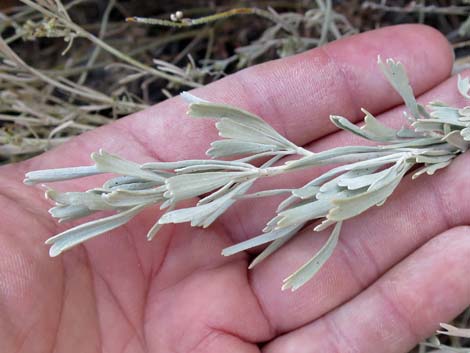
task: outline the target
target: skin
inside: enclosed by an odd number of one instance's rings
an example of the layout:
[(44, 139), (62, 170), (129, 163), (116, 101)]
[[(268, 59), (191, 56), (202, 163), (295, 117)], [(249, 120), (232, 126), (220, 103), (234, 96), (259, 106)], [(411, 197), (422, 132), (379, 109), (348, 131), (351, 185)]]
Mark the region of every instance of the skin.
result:
[[(235, 352), (239, 353), (340, 352), (405, 352), (468, 306), (470, 295), (468, 271), (470, 264), (470, 241), (468, 224), (470, 220), (470, 158), (462, 155), (447, 169), (412, 182), (408, 177), (383, 207), (371, 209), (355, 219), (345, 222), (339, 244), (329, 262), (314, 279), (294, 293), (280, 291), (281, 281), (310, 257), (326, 241), (327, 233), (315, 234), (308, 228), (255, 269), (248, 271), (247, 265), (253, 253), (224, 258), (219, 254), (222, 248), (258, 234), (280, 199), (242, 201), (207, 230), (193, 229), (187, 224), (166, 227), (149, 244), (144, 234), (158, 217), (158, 209), (148, 210), (125, 226), (81, 245), (56, 258), (50, 258), (43, 240), (71, 226), (58, 224), (47, 215), (48, 204), (40, 187), (25, 187), (21, 182), (25, 171), (90, 164), (89, 154), (100, 148), (138, 162), (202, 158), (210, 142), (217, 138), (212, 120), (189, 120), (185, 115), (186, 105), (180, 98), (174, 98), (114, 123), (83, 135), (58, 148), (25, 162), (0, 168), (0, 204), (2, 223), (0, 231), (0, 341), (5, 352)], [(192, 92), (202, 98), (235, 105), (260, 115), (292, 141), (314, 151), (360, 141), (336, 129), (327, 119), (330, 113), (346, 116), (355, 122), (363, 119), (359, 109), (363, 106), (388, 125), (399, 126), (402, 122), (400, 99), (384, 79), (375, 63), (377, 55), (396, 58), (405, 64), (415, 93), (425, 102), (435, 98), (461, 106), (468, 104), (458, 97), (455, 78), (449, 78), (452, 64), (452, 53), (445, 39), (434, 29), (418, 25), (405, 25), (382, 29), (345, 39), (305, 53), (253, 67)], [(263, 182), (265, 187), (283, 184), (300, 185), (320, 172), (312, 171)], [(85, 189), (98, 184), (95, 178), (84, 179), (54, 184), (58, 190)]]

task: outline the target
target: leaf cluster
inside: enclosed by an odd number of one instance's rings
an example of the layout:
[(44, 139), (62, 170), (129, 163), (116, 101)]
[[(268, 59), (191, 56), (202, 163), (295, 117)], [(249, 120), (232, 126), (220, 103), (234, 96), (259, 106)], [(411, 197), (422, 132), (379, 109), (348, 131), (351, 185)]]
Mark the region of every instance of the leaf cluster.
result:
[[(331, 121), (339, 128), (376, 143), (374, 146), (345, 146), (315, 153), (298, 146), (281, 135), (261, 118), (249, 112), (231, 106), (204, 101), (187, 93), (181, 95), (190, 103), (188, 113), (193, 118), (213, 118), (221, 139), (213, 142), (207, 153), (211, 160), (187, 160), (172, 162), (152, 162), (141, 165), (101, 151), (92, 154), (93, 166), (27, 172), (25, 182), (29, 184), (71, 179), (105, 173), (117, 175), (99, 187), (83, 192), (59, 192), (49, 189), (45, 196), (55, 202), (49, 213), (60, 221), (74, 220), (100, 211), (115, 211), (112, 215), (74, 227), (47, 240), (51, 244), (50, 255), (54, 256), (93, 237), (123, 225), (146, 208), (159, 204), (163, 213), (146, 235), (150, 241), (163, 224), (188, 222), (194, 227), (207, 227), (241, 198), (255, 198), (287, 194), (271, 220), (266, 224), (262, 234), (223, 250), (222, 254), (228, 256), (261, 245), (268, 245), (252, 262), (250, 269), (281, 247), (303, 228), (313, 223), (315, 233), (332, 227), (331, 236), (321, 249), (297, 271), (284, 280), (283, 288), (296, 290), (313, 277), (333, 254), (344, 221), (357, 216), (370, 208), (383, 205), (409, 172), (414, 179), (425, 173), (430, 175), (447, 166), (460, 154), (467, 150), (470, 142), (468, 135), (470, 123), (468, 107), (460, 109), (434, 102), (426, 108), (416, 102), (403, 66), (390, 58), (383, 63), (379, 57), (378, 64), (391, 84), (403, 98), (407, 108), (407, 125), (398, 130), (386, 127), (365, 109), (364, 125), (360, 128), (341, 116), (331, 116)], [(330, 164), (338, 165), (298, 188), (273, 189), (249, 193), (250, 189), (257, 180)], [(468, 99), (469, 80), (459, 77), (458, 88), (461, 94)], [(193, 207), (177, 208), (180, 202), (194, 199), (198, 200)], [(284, 161), (285, 156), (298, 157)]]

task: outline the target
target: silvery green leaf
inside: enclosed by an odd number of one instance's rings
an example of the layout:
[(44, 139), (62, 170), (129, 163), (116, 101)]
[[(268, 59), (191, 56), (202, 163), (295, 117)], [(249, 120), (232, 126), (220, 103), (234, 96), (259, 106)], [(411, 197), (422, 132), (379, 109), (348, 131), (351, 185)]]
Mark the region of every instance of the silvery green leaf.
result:
[(343, 117), (335, 115), (330, 115), (330, 119), (333, 123), (335, 125), (341, 129), (351, 132), (359, 136), (369, 140), (376, 141), (380, 141), (384, 142), (389, 140), (390, 138), (384, 134), (378, 135), (368, 130), (359, 127), (352, 123), (347, 119)]
[(378, 64), (381, 69), (383, 73), (386, 77), (395, 90), (399, 93), (406, 105), (415, 119), (420, 119), (420, 114), (418, 109), (418, 105), (415, 98), (405, 70), (403, 66), (400, 62), (396, 62), (392, 59), (387, 59), (385, 63), (382, 62), (380, 56), (378, 58)]
[[(159, 231), (164, 225), (165, 224), (160, 224), (158, 220), (157, 220), (149, 230), (147, 233), (146, 237), (148, 241), (151, 241)], [(177, 206), (173, 204), (168, 208), (167, 212), (170, 212), (174, 210), (174, 207)]]
[(310, 220), (326, 216), (329, 210), (333, 206), (329, 200), (316, 200), (306, 204), (290, 208), (286, 210), (279, 213), (279, 219), (277, 223), (276, 228), (281, 228), (301, 223), (304, 223)]
[(289, 155), (289, 152), (279, 152), (270, 158), (265, 162), (261, 165), (261, 168), (268, 168), (273, 166), (283, 158), (287, 155)]
[(458, 90), (462, 96), (468, 99), (470, 99), (469, 91), (470, 87), (469, 79), (468, 77), (462, 78), (460, 74), (458, 76), (458, 80), (457, 84)]
[(368, 172), (350, 176), (346, 175), (338, 180), (338, 186), (346, 187), (350, 190), (355, 190), (370, 186), (371, 185), (389, 172), (390, 170), (386, 169), (375, 173), (370, 173)]
[(432, 110), (433, 109), (436, 107), (448, 107), (448, 103), (447, 105), (445, 102), (437, 100), (433, 100), (435, 101), (432, 101), (427, 104), (428, 108)]
[(29, 172), (25, 174), (24, 183), (28, 185), (45, 182), (49, 182), (60, 181), (79, 178), (98, 174), (102, 173), (94, 166), (84, 166), (82, 167), (60, 168), (56, 169), (40, 170)]
[(236, 198), (238, 199), (255, 198), (276, 196), (287, 193), (292, 193), (292, 189), (273, 189), (271, 190), (266, 190), (253, 193), (244, 195)]
[[(195, 217), (191, 220), (191, 226), (196, 227), (200, 227), (207, 228), (221, 215), (237, 201), (229, 197), (223, 202), (220, 201), (215, 203), (219, 205), (218, 207), (214, 207), (212, 212), (202, 215)], [(210, 205), (209, 203), (205, 205)]]
[(233, 170), (237, 171), (256, 170), (252, 165), (248, 168), (244, 166), (234, 165), (223, 165), (216, 162), (212, 164), (207, 163), (198, 165), (199, 164), (194, 165), (175, 169), (176, 174), (186, 174), (199, 172), (204, 171), (224, 171)]
[(211, 148), (207, 151), (207, 155), (213, 158), (217, 158), (250, 154), (255, 154), (265, 152), (273, 152), (279, 150), (279, 146), (272, 144), (263, 144), (259, 143), (236, 140), (219, 140), (211, 143)]
[(179, 169), (196, 165), (212, 165), (216, 164), (221, 167), (226, 166), (237, 166), (248, 169), (253, 168), (251, 164), (234, 161), (212, 160), (182, 160), (184, 161), (172, 162), (151, 162), (143, 164), (141, 168), (145, 170), (165, 171)]
[(393, 151), (387, 148), (387, 145), (383, 145), (378, 147), (382, 150), (376, 152), (362, 153), (353, 154), (331, 158), (328, 162), (330, 163), (322, 163), (318, 165), (340, 164), (344, 164), (348, 163), (352, 164), (355, 162), (362, 162), (360, 161), (366, 162), (377, 159), (380, 157), (386, 157), (391, 155), (395, 152), (405, 152), (404, 149), (398, 148)]
[(389, 184), (384, 188), (359, 194), (349, 198), (343, 198), (332, 201), (334, 205), (327, 216), (329, 220), (340, 221), (351, 218), (360, 214), (366, 210), (374, 206), (382, 203), (393, 191), (398, 184), (398, 180), (396, 183)]
[(370, 171), (388, 164), (393, 163), (397, 161), (403, 157), (403, 153), (394, 153), (383, 157), (379, 157), (369, 160), (361, 161), (333, 168), (318, 177), (310, 182), (310, 185), (321, 185), (337, 175), (344, 172), (349, 171), (357, 171), (362, 169), (365, 171)]
[(202, 205), (211, 202), (220, 197), (226, 194), (230, 191), (231, 187), (237, 184), (233, 181), (231, 181), (229, 182), (219, 189), (213, 192), (207, 196), (203, 198), (198, 201), (197, 205)]
[(274, 156), (273, 158), (278, 157), (282, 157), (295, 154), (296, 152), (293, 150), (289, 151), (282, 151), (266, 152), (255, 154), (254, 155), (238, 159), (237, 160), (237, 161), (246, 163), (263, 158)]
[(425, 163), (432, 164), (446, 162), (456, 157), (455, 156), (454, 154), (447, 154), (449, 155), (437, 156), (432, 156), (420, 155), (416, 156), (416, 163)]
[(274, 136), (267, 132), (260, 130), (255, 127), (247, 125), (241, 122), (231, 120), (227, 118), (222, 118), (219, 122), (215, 123), (221, 137), (233, 139), (242, 141), (258, 143), (269, 145), (273, 145), (281, 147), (285, 147), (285, 144)]
[(332, 202), (334, 206), (329, 212), (327, 216), (328, 220), (340, 221), (348, 219), (358, 215), (375, 205), (382, 203), (388, 196), (390, 196), (397, 186), (406, 172), (413, 164), (407, 164), (407, 168), (403, 168), (403, 170), (392, 179), (394, 180), (378, 189), (365, 192), (351, 197), (333, 200)]
[(395, 143), (390, 145), (381, 146), (382, 149), (387, 150), (387, 149), (396, 151), (400, 149), (410, 148), (417, 147), (421, 147), (435, 144), (440, 142), (440, 137), (423, 137), (425, 138), (411, 139), (408, 141), (399, 143)]
[(376, 136), (382, 137), (384, 141), (393, 140), (397, 138), (397, 131), (394, 129), (388, 127), (377, 120), (371, 113), (364, 109), (360, 109), (365, 115), (364, 121), (365, 125), (360, 129), (366, 130), (372, 134)]
[(458, 120), (454, 120), (449, 118), (442, 117), (440, 118), (434, 118), (420, 119), (416, 122), (411, 125), (414, 127), (417, 122), (425, 123), (424, 124), (428, 123), (430, 124), (435, 123), (448, 124), (457, 127), (463, 127), (467, 126), (467, 124), (463, 122)]
[(453, 161), (451, 160), (448, 161), (439, 163), (435, 163), (435, 164), (429, 166), (427, 171), (426, 171), (428, 175), (432, 175), (438, 170), (447, 167)]
[(134, 191), (150, 189), (161, 185), (161, 182), (152, 181), (148, 181), (146, 182), (140, 182), (134, 183), (124, 184), (119, 187), (115, 187), (110, 189), (111, 191), (118, 190), (123, 190)]
[[(395, 163), (392, 167), (376, 172), (377, 168), (355, 169), (341, 175), (323, 185), (317, 195), (317, 199), (322, 199), (335, 200), (349, 198), (367, 191), (374, 190), (393, 181), (393, 180), (400, 171), (404, 163)], [(347, 190), (342, 189), (338, 187), (346, 187)]]
[(327, 189), (316, 194), (316, 198), (319, 200), (326, 200), (331, 202), (333, 200), (343, 198), (348, 198), (366, 191), (364, 188), (358, 189), (348, 190), (350, 189), (340, 187), (339, 188), (337, 184), (336, 185), (332, 185)]
[[(273, 142), (277, 145), (295, 147), (295, 145), (281, 135), (261, 118), (244, 110), (224, 104), (204, 103), (190, 103), (188, 114), (192, 117), (197, 118), (211, 118), (222, 119), (216, 126), (219, 130), (221, 136), (235, 138), (241, 137), (241, 140), (247, 140), (247, 138), (239, 129), (241, 129), (250, 136), (248, 140), (254, 142), (260, 142), (263, 140)], [(222, 126), (225, 132), (222, 131), (219, 123), (224, 122)], [(239, 137), (232, 137), (230, 131), (231, 129), (233, 134)], [(237, 125), (238, 129), (233, 127), (230, 129), (231, 125)]]
[(412, 125), (416, 132), (443, 132), (444, 126), (445, 125), (441, 122), (437, 121), (417, 120), (417, 121), (412, 124)]
[(319, 177), (309, 182), (299, 189), (292, 190), (293, 200), (285, 200), (285, 204), (282, 208), (278, 208), (278, 213), (294, 202), (295, 202), (295, 198), (299, 198), (303, 200), (315, 197), (322, 199), (330, 199), (329, 195), (341, 190), (337, 186), (346, 186), (348, 178), (354, 178), (360, 175), (368, 174), (374, 171), (377, 168), (365, 168), (354, 169), (332, 179), (333, 180), (327, 181), (328, 180), (346, 169), (336, 170), (333, 169)]
[(345, 189), (341, 188), (338, 184), (339, 180), (341, 179), (342, 175), (339, 175), (339, 176), (323, 184), (316, 195), (317, 200), (330, 200), (332, 196), (333, 196)]
[(301, 199), (306, 199), (311, 198), (315, 196), (319, 190), (319, 186), (315, 185), (310, 185), (308, 184), (300, 188), (292, 190), (292, 195)]
[[(354, 181), (363, 176), (367, 176), (373, 173), (377, 168), (361, 168), (353, 169), (342, 174), (324, 183), (319, 189), (319, 191), (316, 196), (318, 196), (324, 193), (329, 193), (334, 190), (335, 191), (341, 191), (341, 187), (346, 188), (351, 185), (350, 190), (354, 190), (359, 189), (365, 186), (353, 187)], [(311, 183), (315, 183), (314, 179)]]
[[(224, 104), (209, 103), (201, 102), (199, 103), (192, 103), (189, 107), (188, 115), (194, 118), (207, 118), (224, 119), (224, 118), (241, 123), (245, 124), (250, 127), (259, 129), (266, 133), (277, 135), (279, 134), (268, 124), (261, 118), (249, 112), (239, 108)], [(279, 136), (280, 140), (285, 140), (285, 137)]]
[(156, 203), (163, 200), (163, 193), (165, 189), (161, 187), (160, 188), (147, 190), (138, 190), (134, 191), (130, 190), (116, 190), (102, 196), (104, 202), (113, 207), (131, 207), (139, 205)]
[(53, 207), (48, 211), (52, 217), (59, 219), (59, 222), (63, 222), (79, 218), (85, 217), (92, 214), (95, 211), (92, 211), (88, 208), (82, 205), (67, 205), (65, 206), (57, 206)]
[(192, 174), (187, 174), (177, 175), (167, 179), (166, 181), (167, 191), (164, 196), (172, 199), (176, 201), (187, 199), (209, 192), (223, 186), (231, 181), (240, 181), (247, 180), (255, 176), (257, 172), (247, 171), (249, 172), (207, 172)]
[(401, 129), (397, 131), (397, 136), (401, 138), (420, 138), (424, 136), (422, 133), (418, 133), (413, 129), (411, 129), (407, 127), (402, 127)]
[(284, 237), (292, 233), (292, 232), (296, 232), (302, 228), (304, 224), (299, 225), (295, 225), (276, 230), (266, 233), (260, 235), (239, 243), (226, 248), (222, 250), (222, 255), (228, 256), (250, 249)]
[(444, 141), (453, 146), (454, 146), (462, 151), (466, 151), (468, 149), (469, 143), (464, 140), (459, 130), (453, 130), (442, 138), (441, 141)]
[(384, 151), (384, 147), (370, 146), (350, 146), (348, 147), (339, 147), (313, 154), (313, 155), (300, 158), (301, 159), (286, 162), (286, 169), (298, 169), (335, 163), (343, 163), (352, 162), (371, 159), (372, 158), (381, 156), (385, 154), (391, 154), (387, 151)]
[(52, 244), (49, 254), (52, 257), (56, 256), (68, 249), (96, 236), (116, 228), (128, 222), (136, 215), (143, 210), (144, 206), (137, 206), (135, 207), (108, 217), (86, 223), (67, 230), (57, 235), (46, 240), (46, 244)]
[(106, 189), (110, 189), (116, 187), (120, 187), (121, 185), (140, 182), (146, 182), (146, 180), (133, 176), (122, 175), (122, 176), (115, 177), (108, 180), (103, 184), (103, 188)]
[(411, 177), (412, 180), (414, 180), (416, 179), (427, 172), (429, 167), (429, 166), (424, 165), (426, 166), (420, 168), (415, 171)]
[(298, 201), (299, 199), (297, 196), (293, 195), (292, 195), (288, 197), (279, 204), (276, 210), (276, 213), (279, 213)]
[[(221, 215), (236, 202), (237, 196), (242, 195), (252, 186), (256, 179), (253, 179), (242, 183), (233, 189), (230, 193), (226, 195), (222, 198), (217, 200), (218, 202), (218, 207), (214, 207), (214, 211), (211, 213), (198, 219), (194, 219), (190, 224), (196, 226), (201, 226), (204, 228), (208, 227)], [(222, 199), (224, 201), (218, 201)]]
[(109, 154), (101, 149), (100, 151), (92, 154), (91, 158), (95, 161), (97, 169), (101, 172), (113, 173), (141, 178), (141, 179), (154, 181), (162, 183), (165, 181), (165, 178), (155, 173), (144, 170), (142, 170), (139, 164), (129, 161), (123, 159), (119, 157)]
[[(379, 175), (371, 184), (367, 190), (368, 193), (374, 191), (379, 190), (394, 182), (398, 177), (401, 181), (402, 176), (412, 167), (412, 164), (405, 162), (399, 162), (391, 167), (384, 170), (384, 172)], [(385, 198), (380, 202), (376, 205), (381, 206), (383, 202), (387, 199)]]
[(331, 256), (337, 244), (341, 228), (342, 222), (338, 222), (335, 226), (330, 236), (327, 241), (323, 246), (311, 259), (295, 272), (287, 278), (283, 280), (282, 290), (289, 289), (293, 291), (297, 290), (315, 275), (321, 268)]
[[(275, 216), (272, 219), (267, 222), (265, 226), (262, 230), (263, 233), (267, 233), (272, 231), (276, 229), (277, 224), (280, 219), (282, 219), (282, 215), (281, 217), (279, 214)], [(304, 205), (308, 202), (300, 202), (295, 206), (299, 206)]]
[(421, 175), (425, 173), (429, 175), (433, 175), (437, 170), (444, 168), (451, 164), (452, 160), (447, 160), (449, 161), (428, 165), (427, 165), (417, 170), (412, 176), (413, 180), (417, 178)]
[(153, 225), (147, 233), (146, 237), (148, 241), (151, 241), (164, 225), (159, 223), (158, 222), (158, 221), (153, 224)]
[(288, 242), (291, 238), (297, 234), (297, 230), (294, 229), (290, 232), (286, 234), (281, 238), (275, 240), (264, 249), (250, 264), (248, 268), (248, 269), (252, 269), (257, 265), (266, 259), (266, 258), (279, 249)]
[(131, 176), (119, 176), (114, 178), (110, 179), (103, 184), (103, 189), (113, 190), (117, 189), (124, 190), (137, 190), (148, 189), (161, 184), (160, 182), (150, 181), (145, 180), (137, 177)]
[(49, 188), (46, 192), (46, 197), (54, 201), (59, 204), (64, 205), (70, 205), (83, 206), (91, 210), (96, 210), (94, 211), (113, 209), (109, 205), (104, 202), (100, 193), (95, 192), (94, 190), (90, 190), (86, 192), (69, 192), (61, 193)]
[(452, 160), (450, 160), (446, 162), (437, 163), (429, 166), (426, 172), (428, 175), (432, 175), (438, 170), (446, 167), (452, 163)]
[(418, 155), (420, 154), (428, 156), (445, 156), (451, 154), (453, 154), (457, 152), (456, 148), (450, 145), (449, 145), (441, 143), (440, 144), (436, 144), (432, 146), (430, 146), (431, 148), (421, 151), (414, 151), (413, 155)]
[(423, 105), (422, 105), (418, 103), (417, 105), (419, 113), (423, 118), (431, 118), (430, 114)]
[[(430, 115), (432, 119), (438, 119), (435, 121), (440, 121), (444, 123), (454, 124), (458, 124), (460, 122), (460, 118), (459, 109), (447, 106), (440, 103), (431, 103), (427, 106), (431, 109)], [(427, 120), (426, 118), (422, 120)]]
[(237, 195), (242, 194), (247, 191), (252, 184), (254, 180), (249, 180), (239, 185), (223, 196), (209, 203), (192, 207), (180, 209), (165, 213), (159, 220), (160, 224), (178, 223), (191, 222), (191, 226), (200, 226), (207, 227), (221, 214), (227, 210), (235, 201), (233, 198)]
[(174, 207), (176, 204), (173, 199), (167, 199), (167, 200), (163, 202), (160, 206), (161, 211), (162, 210), (165, 209), (169, 207)]
[(328, 220), (329, 219), (324, 219), (321, 223), (314, 227), (314, 231), (318, 232), (322, 231), (335, 224), (336, 224), (336, 221)]

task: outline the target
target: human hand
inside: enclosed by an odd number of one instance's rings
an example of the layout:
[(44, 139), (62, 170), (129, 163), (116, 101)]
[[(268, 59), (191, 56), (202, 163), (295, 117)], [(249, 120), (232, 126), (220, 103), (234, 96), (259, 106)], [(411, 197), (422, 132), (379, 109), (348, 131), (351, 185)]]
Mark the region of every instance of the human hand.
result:
[[(280, 291), (282, 279), (299, 267), (323, 244), (328, 234), (315, 234), (308, 228), (253, 270), (247, 271), (248, 253), (226, 258), (220, 255), (221, 249), (258, 233), (275, 208), (275, 200), (241, 201), (209, 229), (195, 229), (186, 224), (166, 226), (150, 243), (145, 240), (145, 233), (157, 218), (157, 209), (146, 210), (125, 226), (88, 242), (54, 259), (49, 258), (43, 240), (71, 226), (58, 225), (49, 217), (41, 189), (24, 186), (21, 182), (25, 171), (89, 164), (89, 153), (100, 148), (138, 162), (200, 158), (216, 135), (211, 121), (191, 120), (185, 117), (186, 104), (175, 98), (110, 125), (85, 134), (60, 147), (31, 160), (0, 168), (0, 204), (3, 214), (0, 235), (0, 339), (4, 351), (47, 352), (241, 352), (405, 352), (436, 329), (439, 322), (450, 320), (470, 303), (470, 282), (466, 278), (466, 268), (470, 265), (469, 204), (468, 155), (461, 156), (447, 169), (416, 181), (405, 180), (386, 204), (345, 223), (339, 243), (332, 257), (315, 278), (294, 293)], [(462, 106), (453, 78), (446, 81), (453, 62), (447, 41), (429, 27), (412, 25), (387, 28), (359, 35), (295, 56), (250, 68), (194, 92), (199, 97), (238, 106), (261, 116), (292, 141), (316, 151), (353, 142), (353, 138), (335, 129), (328, 119), (330, 113), (346, 116), (357, 122), (361, 117), (359, 108), (364, 107), (391, 125), (400, 123), (402, 106), (392, 109), (400, 100), (380, 73), (375, 62), (377, 54), (404, 62), (416, 94), (425, 102), (433, 98)], [(91, 185), (88, 179), (67, 182), (67, 188), (85, 190)], [(289, 183), (300, 185), (317, 172), (290, 177)]]

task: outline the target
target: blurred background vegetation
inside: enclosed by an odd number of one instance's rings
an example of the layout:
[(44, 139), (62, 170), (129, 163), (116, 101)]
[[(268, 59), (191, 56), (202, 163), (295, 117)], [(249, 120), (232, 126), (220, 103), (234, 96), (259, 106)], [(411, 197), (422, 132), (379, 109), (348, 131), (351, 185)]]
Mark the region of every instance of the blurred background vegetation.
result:
[[(68, 140), (72, 137), (159, 102), (184, 90), (206, 84), (251, 65), (302, 52), (343, 37), (385, 26), (403, 23), (424, 23), (439, 29), (453, 46), (456, 56), (454, 72), (470, 67), (470, 1), (437, 0), (433, 1), (349, 1), (317, 0), (285, 1), (236, 1), (184, 0), (162, 1), (100, 0), (1, 0), (0, 5), (0, 164), (10, 163), (34, 156)], [(461, 329), (470, 328), (470, 310), (453, 322), (460, 330), (449, 328), (452, 334), (434, 336), (422, 343), (413, 352), (470, 352), (470, 332)], [(144, 21), (136, 17), (156, 18), (156, 24), (138, 23)]]

